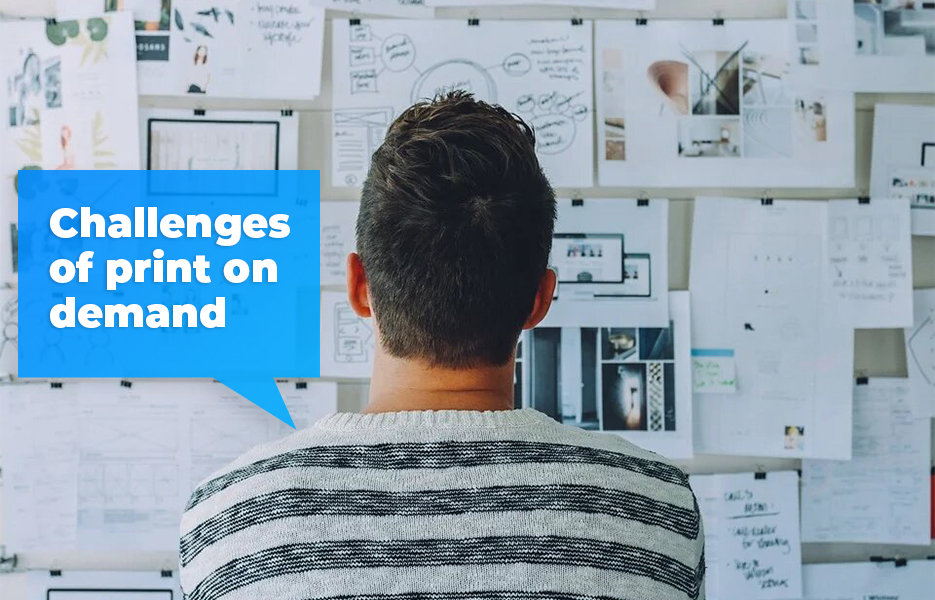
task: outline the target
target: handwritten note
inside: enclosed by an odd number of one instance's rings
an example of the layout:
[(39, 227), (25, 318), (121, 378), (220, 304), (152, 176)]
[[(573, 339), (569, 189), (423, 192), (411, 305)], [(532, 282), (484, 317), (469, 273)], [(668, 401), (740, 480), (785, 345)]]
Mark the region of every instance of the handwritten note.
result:
[(801, 562), (797, 473), (789, 471), (768, 473), (758, 477), (752, 473), (691, 476), (691, 482), (704, 520), (707, 565), (706, 596), (709, 600), (728, 600), (739, 598), (750, 600), (774, 600), (801, 597)]
[(347, 255), (355, 250), (355, 233), (356, 221), (360, 203), (354, 202), (321, 202), (320, 209), (320, 242), (321, 246), (320, 259), (320, 285), (344, 285), (346, 281), (346, 263)]
[(692, 349), (691, 353), (692, 359), (692, 370), (693, 392), (698, 393), (736, 393), (736, 377), (734, 351), (729, 349)]
[(930, 425), (928, 419), (914, 419), (908, 380), (897, 378), (874, 378), (854, 387), (853, 455), (851, 461), (803, 461), (802, 492), (802, 536), (804, 540), (818, 542), (855, 542), (929, 545), (930, 504), (929, 483), (930, 453)]
[(908, 198), (875, 198), (871, 201), (837, 200), (828, 203), (828, 261), (826, 271), (827, 292), (831, 310), (829, 314), (835, 324), (863, 328), (884, 328), (907, 327), (912, 324), (912, 300), (911, 219)]

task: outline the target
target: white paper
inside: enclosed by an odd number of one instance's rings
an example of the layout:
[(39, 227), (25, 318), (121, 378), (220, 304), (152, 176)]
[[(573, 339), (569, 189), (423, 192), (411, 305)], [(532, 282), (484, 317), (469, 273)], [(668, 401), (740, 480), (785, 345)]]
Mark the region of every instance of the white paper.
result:
[(725, 349), (692, 349), (691, 353), (692, 359), (692, 370), (693, 392), (702, 394), (713, 393), (735, 393), (737, 388), (735, 359), (733, 350)]
[(753, 473), (714, 475), (692, 475), (690, 480), (704, 522), (706, 570), (706, 600), (764, 600), (800, 598), (802, 587), (799, 523), (798, 481), (796, 472), (768, 472), (764, 478), (757, 479)]
[[(234, 0), (219, 3), (215, 0), (186, 0), (167, 4), (171, 10), (155, 10), (147, 15), (137, 14), (136, 31), (139, 65), (139, 94), (146, 95), (217, 97), (247, 99), (311, 100), (320, 94), (325, 13), (324, 2), (313, 0)], [(104, 0), (58, 0), (59, 19), (85, 15), (90, 10), (104, 10), (107, 5)]]
[(930, 93), (935, 87), (935, 10), (921, 1), (905, 0), (885, 0), (881, 2), (870, 2), (854, 0), (823, 0), (818, 3), (817, 24), (821, 32), (828, 31), (823, 49), (825, 54), (820, 73), (827, 84), (835, 88), (859, 92), (911, 92)]
[(803, 597), (807, 600), (930, 600), (935, 592), (935, 560), (911, 560), (903, 566), (897, 566), (892, 562), (877, 563), (873, 562), (812, 564), (803, 566)]
[(356, 378), (370, 379), (373, 368), (374, 348), (375, 340), (373, 319), (361, 319), (353, 311), (349, 303), (345, 292), (321, 292), (321, 317), (320, 324), (321, 340), (320, 373), (322, 377)]
[(324, 7), (330, 10), (367, 14), (414, 18), (429, 18), (433, 17), (434, 9), (424, 0), (318, 0)]
[(328, 202), (322, 201), (320, 207), (320, 241), (321, 245), (320, 264), (320, 279), (321, 285), (344, 285), (346, 281), (346, 263), (348, 254), (356, 250), (356, 224), (359, 207), (359, 202)]
[[(0, 453), (4, 458), (4, 490), (3, 517), (5, 542), (9, 550), (175, 551), (178, 547), (178, 521), (187, 499), (197, 483), (258, 444), (276, 440), (294, 431), (223, 385), (206, 381), (133, 381), (129, 388), (114, 380), (76, 380), (52, 389), (48, 383), (6, 385), (0, 391)], [(334, 383), (307, 383), (299, 390), (293, 380), (278, 383), (297, 427), (306, 427), (325, 414), (337, 411), (337, 390)]]
[(557, 215), (549, 264), (556, 272), (559, 281), (553, 303), (541, 326), (595, 327), (638, 324), (648, 327), (667, 327), (669, 319), (668, 302), (668, 199), (649, 199), (647, 206), (639, 206), (636, 199), (597, 199), (575, 200), (562, 199), (557, 202)]
[(138, 169), (140, 165), (137, 129), (137, 93), (133, 25), (128, 13), (117, 13), (49, 27), (44, 20), (0, 21), (0, 80), (4, 117), (0, 122), (0, 278), (0, 286), (16, 282), (18, 269), (17, 172), (22, 169)]
[(167, 574), (157, 570), (149, 571), (106, 571), (84, 570), (62, 570), (61, 574), (53, 576), (48, 570), (30, 570), (27, 575), (28, 598), (48, 600), (175, 600), (182, 597), (176, 569)]
[(692, 458), (692, 418), (690, 352), (689, 296), (687, 292), (669, 292), (668, 299), (671, 323), (667, 328), (645, 327), (636, 319), (626, 327), (537, 327), (524, 335), (524, 346), (518, 369), (520, 381), (514, 392), (523, 405), (537, 409), (568, 425), (614, 433), (650, 450), (671, 458)]
[(830, 458), (848, 459), (851, 451), (851, 383), (853, 372), (853, 328), (831, 327), (823, 292), (826, 269), (827, 201), (775, 201), (767, 207), (758, 200), (718, 198), (700, 198), (695, 200), (692, 236), (690, 287), (692, 294), (692, 345), (697, 348), (734, 350), (736, 373), (736, 393), (698, 395), (695, 399), (695, 451), (700, 453), (758, 456)]
[(17, 373), (18, 321), (18, 295), (16, 289), (0, 287), (0, 379), (10, 376), (15, 377)]
[(910, 210), (908, 199), (876, 198), (862, 205), (858, 200), (831, 200), (828, 206), (829, 244), (826, 282), (830, 302), (834, 307), (829, 316), (834, 324), (859, 328), (898, 328), (910, 326), (912, 319), (912, 265)]
[(913, 296), (914, 318), (912, 327), (905, 329), (906, 360), (910, 387), (912, 394), (914, 407), (913, 411), (916, 418), (929, 418), (935, 416), (935, 288), (914, 290)]
[(643, 27), (631, 20), (597, 21), (595, 37), (595, 65), (598, 136), (597, 140), (599, 181), (602, 186), (851, 187), (854, 181), (854, 95), (811, 88), (798, 84), (791, 65), (790, 30), (787, 20), (729, 20), (722, 26), (715, 26), (709, 21), (669, 21), (652, 19)]
[(140, 114), (141, 162), (143, 168), (154, 170), (294, 170), (298, 168), (298, 113), (288, 116), (272, 111), (206, 111), (201, 114), (179, 109), (141, 109)]
[(371, 155), (381, 143), (392, 119), (413, 103), (456, 88), (472, 92), (477, 99), (497, 103), (523, 117), (536, 131), (540, 162), (553, 185), (563, 187), (587, 187), (593, 183), (592, 80), (592, 29), (590, 20), (577, 26), (565, 21), (483, 21), (472, 27), (464, 20), (365, 20), (354, 26), (344, 19), (333, 22), (332, 53), (333, 98), (332, 185), (343, 187), (360, 185), (365, 178)]
[(446, 6), (477, 7), (509, 5), (509, 6), (544, 5), (556, 4), (564, 6), (638, 10), (653, 10), (656, 6), (656, 0), (426, 0), (427, 5), (442, 7)]
[(935, 236), (935, 107), (876, 104), (874, 114), (873, 142), (870, 184), (872, 196), (908, 198), (911, 205), (913, 235)]
[(803, 461), (802, 490), (802, 538), (809, 542), (827, 542), (831, 541), (930, 545), (930, 458), (931, 444), (930, 421), (913, 417), (909, 383), (906, 379), (872, 379), (854, 387), (853, 454), (851, 461)]

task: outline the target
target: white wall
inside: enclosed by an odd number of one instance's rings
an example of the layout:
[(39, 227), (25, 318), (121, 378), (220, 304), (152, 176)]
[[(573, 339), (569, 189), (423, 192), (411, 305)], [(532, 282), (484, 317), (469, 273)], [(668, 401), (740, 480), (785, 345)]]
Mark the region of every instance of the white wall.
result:
[[(274, 102), (236, 102), (202, 99), (196, 104), (192, 98), (166, 98), (144, 97), (140, 105), (155, 107), (266, 109), (291, 108), (297, 110), (300, 121), (300, 168), (322, 170), (322, 200), (356, 200), (356, 190), (332, 188), (330, 180), (330, 34), (326, 41), (323, 96), (313, 102), (282, 104)], [(714, 195), (762, 197), (764, 189), (641, 189), (596, 187), (558, 190), (560, 196), (595, 197), (633, 197), (640, 195), (671, 198), (669, 237), (669, 285), (672, 290), (688, 289), (690, 235), (693, 204), (691, 198), (698, 195)], [(913, 95), (864, 94), (857, 97), (857, 143), (856, 154), (857, 180), (855, 188), (830, 190), (793, 189), (773, 190), (768, 194), (778, 198), (827, 198), (854, 197), (869, 189), (869, 180), (873, 107), (878, 102), (934, 105), (935, 94)], [(658, 0), (658, 10), (644, 15), (648, 18), (784, 18), (786, 0)], [(26, 555), (21, 557), (21, 566), (38, 568), (153, 569), (174, 568), (175, 556), (169, 553), (122, 554), (57, 553), (50, 555)], [(855, 365), (856, 372), (868, 376), (906, 376), (906, 368), (902, 334), (900, 330), (857, 331)], [(510, 7), (469, 10), (465, 9), (440, 10), (437, 18), (571, 18), (634, 18), (635, 12), (604, 10), (575, 10), (559, 7)], [(805, 544), (802, 558), (806, 563), (865, 560), (871, 555), (922, 557), (935, 553), (935, 544), (928, 547), (909, 547), (845, 544)], [(704, 456), (681, 464), (689, 472), (729, 472), (799, 468), (799, 460)], [(935, 238), (914, 237), (913, 242), (913, 266), (914, 288), (935, 287)], [(340, 385), (339, 402), (342, 410), (357, 410), (366, 402), (367, 386), (359, 382), (347, 382)], [(21, 576), (0, 576), (0, 596), (2, 600), (24, 598)], [(22, 0), (0, 0), (0, 12), (16, 3), (23, 4)]]

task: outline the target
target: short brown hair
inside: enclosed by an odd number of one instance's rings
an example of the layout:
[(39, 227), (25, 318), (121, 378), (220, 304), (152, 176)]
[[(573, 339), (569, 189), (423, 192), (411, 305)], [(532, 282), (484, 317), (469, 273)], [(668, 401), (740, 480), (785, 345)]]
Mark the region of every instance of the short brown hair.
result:
[(385, 350), (396, 357), (421, 359), (433, 365), (457, 368), (506, 363), (511, 357), (548, 262), (555, 216), (555, 196), (536, 156), (534, 130), (521, 119), (502, 107), (475, 100), (470, 93), (455, 91), (409, 107), (391, 125), (383, 143), (374, 154), (363, 189), (357, 227), (357, 247), (368, 281), (370, 297)]

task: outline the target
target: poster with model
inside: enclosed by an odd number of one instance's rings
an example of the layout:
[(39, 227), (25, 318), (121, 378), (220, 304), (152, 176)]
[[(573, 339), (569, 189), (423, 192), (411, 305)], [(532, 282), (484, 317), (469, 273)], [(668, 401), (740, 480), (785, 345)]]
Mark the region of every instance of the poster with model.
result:
[(17, 171), (27, 169), (89, 170), (98, 169), (139, 169), (139, 141), (137, 133), (137, 94), (132, 22), (129, 13), (114, 13), (77, 20), (46, 21), (42, 20), (0, 21), (0, 77), (5, 93), (2, 97), (4, 117), (0, 126), (0, 235), (0, 286), (16, 281), (18, 244), (19, 238), (28, 239), (28, 233), (17, 229)]
[(598, 126), (598, 169), (601, 186), (847, 187), (854, 182), (854, 95), (802, 86), (792, 61), (791, 34), (788, 20), (728, 21), (718, 26), (709, 21), (672, 21), (650, 20), (643, 25), (622, 21), (597, 21), (595, 37), (595, 67)]
[(630, 327), (537, 327), (524, 334), (515, 390), (523, 405), (542, 411), (562, 423), (586, 429), (616, 433), (645, 448), (671, 458), (690, 458), (692, 454), (692, 405), (691, 398), (689, 296), (687, 292), (670, 292), (667, 297), (671, 319), (667, 327), (639, 327), (637, 318)]
[(139, 94), (144, 95), (177, 96), (205, 96), (245, 99), (307, 100), (316, 97), (320, 91), (325, 8), (313, 0), (183, 0), (59, 0), (59, 17), (83, 16), (90, 11), (132, 11), (136, 32), (136, 53), (139, 64)]

